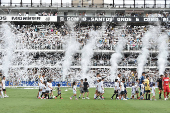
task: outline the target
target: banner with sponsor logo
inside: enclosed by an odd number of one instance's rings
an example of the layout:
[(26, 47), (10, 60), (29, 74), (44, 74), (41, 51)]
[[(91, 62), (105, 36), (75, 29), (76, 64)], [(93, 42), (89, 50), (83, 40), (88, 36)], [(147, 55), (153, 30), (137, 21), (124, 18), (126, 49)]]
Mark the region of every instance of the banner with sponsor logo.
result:
[(21, 21), (26, 22), (24, 21), (30, 22), (28, 21), (33, 22), (56, 22), (73, 21), (90, 22), (157, 22), (159, 21), (164, 22), (168, 22), (169, 20), (168, 18), (154, 17), (148, 18), (150, 17), (87, 17), (71, 16), (0, 16), (0, 21), (16, 21), (23, 22)]
[(58, 16), (57, 18), (58, 22), (69, 21), (74, 21), (89, 22), (156, 22), (158, 21), (165, 22), (169, 21), (168, 18), (154, 17), (148, 18), (150, 17), (84, 17), (68, 16)]
[(35, 22), (33, 21), (46, 22), (57, 22), (57, 16), (0, 16), (0, 21), (21, 21), (19, 22), (25, 21), (29, 21), (27, 22), (32, 21)]

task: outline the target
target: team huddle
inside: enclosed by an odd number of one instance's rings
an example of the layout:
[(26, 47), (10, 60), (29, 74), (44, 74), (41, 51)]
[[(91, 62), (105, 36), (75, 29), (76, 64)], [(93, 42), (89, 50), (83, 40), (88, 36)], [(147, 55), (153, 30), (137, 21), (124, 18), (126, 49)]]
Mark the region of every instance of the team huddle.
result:
[[(150, 84), (149, 80), (149, 76), (147, 75), (145, 79), (145, 72), (143, 72), (141, 77), (140, 79), (136, 79), (135, 82), (132, 83), (131, 94), (130, 100), (131, 99), (150, 100), (154, 99), (155, 101), (156, 90), (155, 83), (151, 84)], [(47, 80), (47, 82), (45, 81), (44, 80), (45, 75), (42, 75), (41, 79), (40, 77), (39, 87), (39, 91), (37, 97), (37, 98), (42, 99), (50, 99), (54, 98), (56, 99), (59, 95), (61, 100), (62, 99), (61, 94), (60, 84), (57, 85), (57, 96), (53, 96), (53, 93), (52, 80)], [(127, 100), (129, 99), (127, 95), (128, 92), (126, 88), (126, 79), (124, 78), (121, 79), (121, 74), (118, 74), (117, 78), (115, 79), (114, 88), (114, 92), (112, 96), (111, 95), (111, 99), (114, 99), (114, 95), (116, 100)], [(166, 100), (168, 99), (169, 91), (169, 83), (170, 81), (167, 73), (165, 73), (165, 77), (162, 75), (159, 76), (161, 77), (157, 80), (157, 84), (159, 91), (159, 99), (161, 99), (161, 96), (163, 90), (164, 92), (164, 99)], [(104, 100), (104, 98), (103, 96), (105, 91), (104, 84), (104, 78), (101, 78), (100, 74), (98, 73), (97, 72), (96, 79), (94, 82), (96, 88), (94, 96), (94, 99), (99, 99)], [(87, 82), (87, 78), (83, 79), (85, 80), (81, 79), (80, 86), (80, 91), (79, 100), (81, 97), (81, 95), (83, 95), (82, 99), (91, 99), (87, 96), (89, 96), (89, 92), (88, 87), (89, 89), (89, 83)], [(77, 83), (74, 81), (72, 85), (73, 93), (73, 95), (69, 98), (72, 99), (73, 99), (74, 96), (76, 100), (78, 100), (77, 95)], [(85, 95), (86, 92), (87, 94), (86, 98), (84, 97)], [(152, 96), (151, 98), (151, 94), (152, 92)]]

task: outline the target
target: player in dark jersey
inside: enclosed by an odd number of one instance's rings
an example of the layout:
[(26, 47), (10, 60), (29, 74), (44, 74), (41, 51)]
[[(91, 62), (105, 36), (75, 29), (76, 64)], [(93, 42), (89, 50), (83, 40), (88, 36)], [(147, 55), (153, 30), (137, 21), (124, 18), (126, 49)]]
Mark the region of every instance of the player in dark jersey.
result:
[(86, 99), (91, 99), (88, 97), (89, 93), (88, 89), (89, 85), (87, 81), (87, 78), (85, 78), (85, 82), (83, 84), (84, 88), (83, 86), (84, 93), (83, 94), (83, 98), (81, 99), (85, 99), (84, 96), (84, 95), (87, 91), (87, 95)]
[(159, 92), (159, 99), (161, 99), (161, 96), (163, 88), (162, 83), (163, 75), (160, 75), (160, 78), (157, 79), (157, 81)]
[(55, 98), (56, 100), (59, 95), (61, 100), (62, 99), (64, 98), (61, 98), (61, 93), (60, 84), (58, 84), (58, 86), (57, 90), (58, 94)]

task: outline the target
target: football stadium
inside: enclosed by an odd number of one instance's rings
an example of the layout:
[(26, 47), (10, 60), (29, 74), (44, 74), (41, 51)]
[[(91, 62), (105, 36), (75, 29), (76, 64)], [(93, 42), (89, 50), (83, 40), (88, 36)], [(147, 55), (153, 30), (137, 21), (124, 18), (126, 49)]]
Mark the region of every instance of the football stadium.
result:
[(60, 113), (170, 113), (170, 106), (169, 90), (170, 63), (170, 0), (0, 0), (0, 112), (5, 113), (51, 113), (55, 112)]

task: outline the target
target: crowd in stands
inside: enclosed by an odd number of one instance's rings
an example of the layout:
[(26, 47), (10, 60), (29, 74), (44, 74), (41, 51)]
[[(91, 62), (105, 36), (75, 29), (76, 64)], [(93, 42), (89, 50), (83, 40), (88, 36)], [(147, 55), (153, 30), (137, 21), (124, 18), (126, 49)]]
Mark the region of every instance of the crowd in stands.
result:
[[(63, 27), (48, 26), (42, 25), (37, 25), (33, 26), (17, 26), (17, 30), (25, 36), (22, 37), (24, 42), (22, 43), (25, 43), (24, 48), (31, 49), (44, 50), (49, 50), (58, 49), (62, 50), (64, 47), (65, 40), (69, 34), (69, 29), (66, 28), (62, 26)], [(96, 41), (96, 50), (114, 50), (118, 41), (119, 37), (124, 37), (124, 38), (129, 41), (127, 42), (124, 50), (129, 50), (127, 51), (134, 50), (141, 50), (142, 46), (142, 42), (141, 39), (144, 35), (148, 28), (144, 26), (143, 27), (137, 28), (128, 27), (124, 28), (121, 30), (119, 30), (119, 28), (108, 27), (103, 33), (101, 37)], [(89, 33), (89, 31), (90, 29), (97, 30), (101, 28), (100, 26), (97, 26), (93, 28), (89, 27), (77, 27), (74, 29), (76, 34), (75, 35), (78, 42), (82, 45), (81, 48), (83, 48), (83, 47), (89, 39), (90, 38)], [(150, 40), (151, 45), (150, 46), (149, 50), (158, 50), (158, 48), (156, 44), (155, 45), (155, 40)], [(169, 29), (163, 28), (167, 33)]]
[[(54, 69), (50, 68), (49, 69), (45, 68), (46, 72), (46, 75), (52, 78), (57, 81), (62, 78), (62, 70), (61, 70), (64, 54), (65, 45), (70, 32), (68, 28), (64, 25), (60, 27), (52, 25), (47, 26), (43, 25), (31, 25), (29, 26), (25, 25), (21, 26), (17, 26), (13, 25), (14, 32), (18, 37), (16, 45), (16, 49), (21, 51), (16, 52), (15, 55), (16, 57), (12, 64), (19, 67), (16, 69), (11, 69), (10, 71), (12, 79), (11, 80), (17, 81), (27, 80), (36, 81), (38, 77), (42, 74), (45, 66), (49, 67), (54, 66), (59, 67)], [(101, 37), (95, 41), (96, 48), (94, 49), (100, 51), (94, 54), (91, 61), (91, 66), (111, 66), (110, 60), (112, 53), (110, 50), (114, 50), (120, 37), (122, 37), (128, 40), (125, 47), (124, 51), (132, 52), (137, 50), (141, 50), (142, 46), (142, 42), (141, 40), (147, 30), (149, 29), (148, 26), (128, 27), (129, 26), (123, 27), (115, 27), (109, 26), (103, 31), (101, 31), (101, 26), (90, 26), (86, 27), (80, 26), (74, 28), (75, 37), (81, 45), (80, 50), (87, 44), (90, 38), (89, 31), (93, 29), (93, 30), (103, 32)], [(72, 66), (80, 66), (79, 69), (71, 69), (67, 77), (74, 78), (81, 79), (81, 53), (77, 52), (74, 56), (73, 63), (72, 61)], [(124, 53), (122, 60), (118, 66), (137, 66), (137, 58), (140, 53)], [(105, 81), (110, 81), (110, 71), (109, 67), (104, 69), (91, 69), (89, 72), (90, 77), (92, 78), (97, 74), (95, 73), (99, 72), (106, 77)], [(135, 71), (128, 70), (120, 70), (123, 76), (130, 78), (129, 81), (133, 81), (137, 75)], [(148, 61), (145, 66), (157, 66), (157, 55), (153, 54), (153, 56), (148, 58)], [(157, 46), (153, 40), (150, 41), (151, 44), (149, 50), (157, 50)], [(25, 69), (28, 71), (22, 71), (23, 69), (18, 66), (24, 67), (28, 65), (29, 69)], [(41, 68), (35, 72), (31, 66), (34, 67), (38, 66)], [(156, 78), (158, 75), (158, 71), (151, 72)], [(168, 28), (162, 28), (162, 31), (168, 31)], [(29, 52), (23, 53), (22, 50), (29, 50)], [(109, 50), (105, 52), (99, 50)], [(43, 50), (40, 52), (35, 50)], [(2, 58), (0, 62), (2, 64)], [(26, 75), (29, 74), (29, 76)]]
[[(146, 12), (148, 13), (140, 12), (136, 12), (132, 11), (130, 12), (116, 12), (113, 14), (110, 15), (113, 17), (151, 17), (149, 18), (156, 17), (161, 17), (168, 18), (170, 17), (169, 12), (152, 13)], [(72, 16), (79, 16), (86, 17), (91, 15), (93, 18), (93, 16), (96, 17), (108, 17), (105, 12), (98, 12), (91, 14), (87, 14), (86, 12), (80, 13), (76, 12), (78, 13), (74, 13), (77, 15), (73, 15), (72, 13)], [(57, 12), (48, 12), (44, 11), (42, 12), (38, 12), (34, 15), (37, 16), (57, 16)], [(25, 12), (23, 13), (19, 12), (18, 15), (19, 16), (29, 16), (29, 14)], [(71, 16), (68, 12), (66, 13), (70, 16)], [(66, 16), (65, 14), (64, 16)]]
[[(16, 34), (22, 35), (21, 36), (16, 45), (17, 50), (24, 50), (22, 49), (31, 50), (42, 50), (42, 52), (29, 52), (28, 58), (24, 57), (25, 53), (20, 52), (16, 53), (16, 57), (13, 63), (13, 64), (17, 66), (23, 64), (24, 59), (29, 59), (26, 64), (33, 65), (41, 65), (45, 64), (51, 66), (60, 65), (61, 67), (62, 63), (62, 60), (64, 56), (64, 51), (66, 42), (68, 37), (64, 37), (69, 35), (69, 29), (64, 27), (65, 26), (60, 27), (50, 26), (40, 26), (37, 25), (33, 26), (12, 26), (16, 28)], [(120, 33), (118, 28), (114, 28), (110, 26), (105, 31), (104, 29), (102, 37), (96, 40), (96, 46), (95, 50), (99, 51), (104, 50), (115, 50), (119, 37), (123, 37), (128, 40), (124, 49), (124, 51), (132, 52), (141, 50), (142, 46), (142, 42), (141, 39), (144, 35), (148, 28), (147, 26), (142, 27), (130, 28), (131, 27), (123, 28)], [(102, 53), (95, 53), (91, 61), (91, 66), (111, 66), (110, 61), (110, 60), (112, 53), (111, 51), (107, 51)], [(80, 50), (87, 44), (90, 37), (88, 33), (90, 28), (92, 27), (75, 27), (75, 33), (77, 40), (81, 45)], [(137, 58), (139, 54), (140, 53), (127, 54), (129, 53), (124, 53), (124, 55), (122, 59), (122, 62), (118, 65), (123, 66), (137, 66)], [(154, 53), (148, 60), (146, 64), (146, 66), (157, 66), (157, 53)], [(78, 52), (74, 57), (72, 64), (72, 66), (81, 66), (81, 54)], [(151, 44), (149, 50), (158, 50), (157, 44), (155, 44), (154, 40), (149, 41)], [(92, 29), (96, 30), (100, 29), (100, 25)], [(60, 52), (56, 52), (56, 50), (61, 50)], [(51, 52), (47, 51), (49, 50), (53, 50)], [(47, 50), (46, 52), (43, 50)], [(170, 65), (169, 63), (166, 65)]]
[[(34, 15), (37, 16), (57, 16), (57, 12), (52, 12), (54, 13), (50, 12), (48, 14), (45, 10), (44, 12), (38, 12)], [(23, 14), (20, 12), (19, 11), (18, 16), (29, 16), (29, 14), (25, 12)]]

